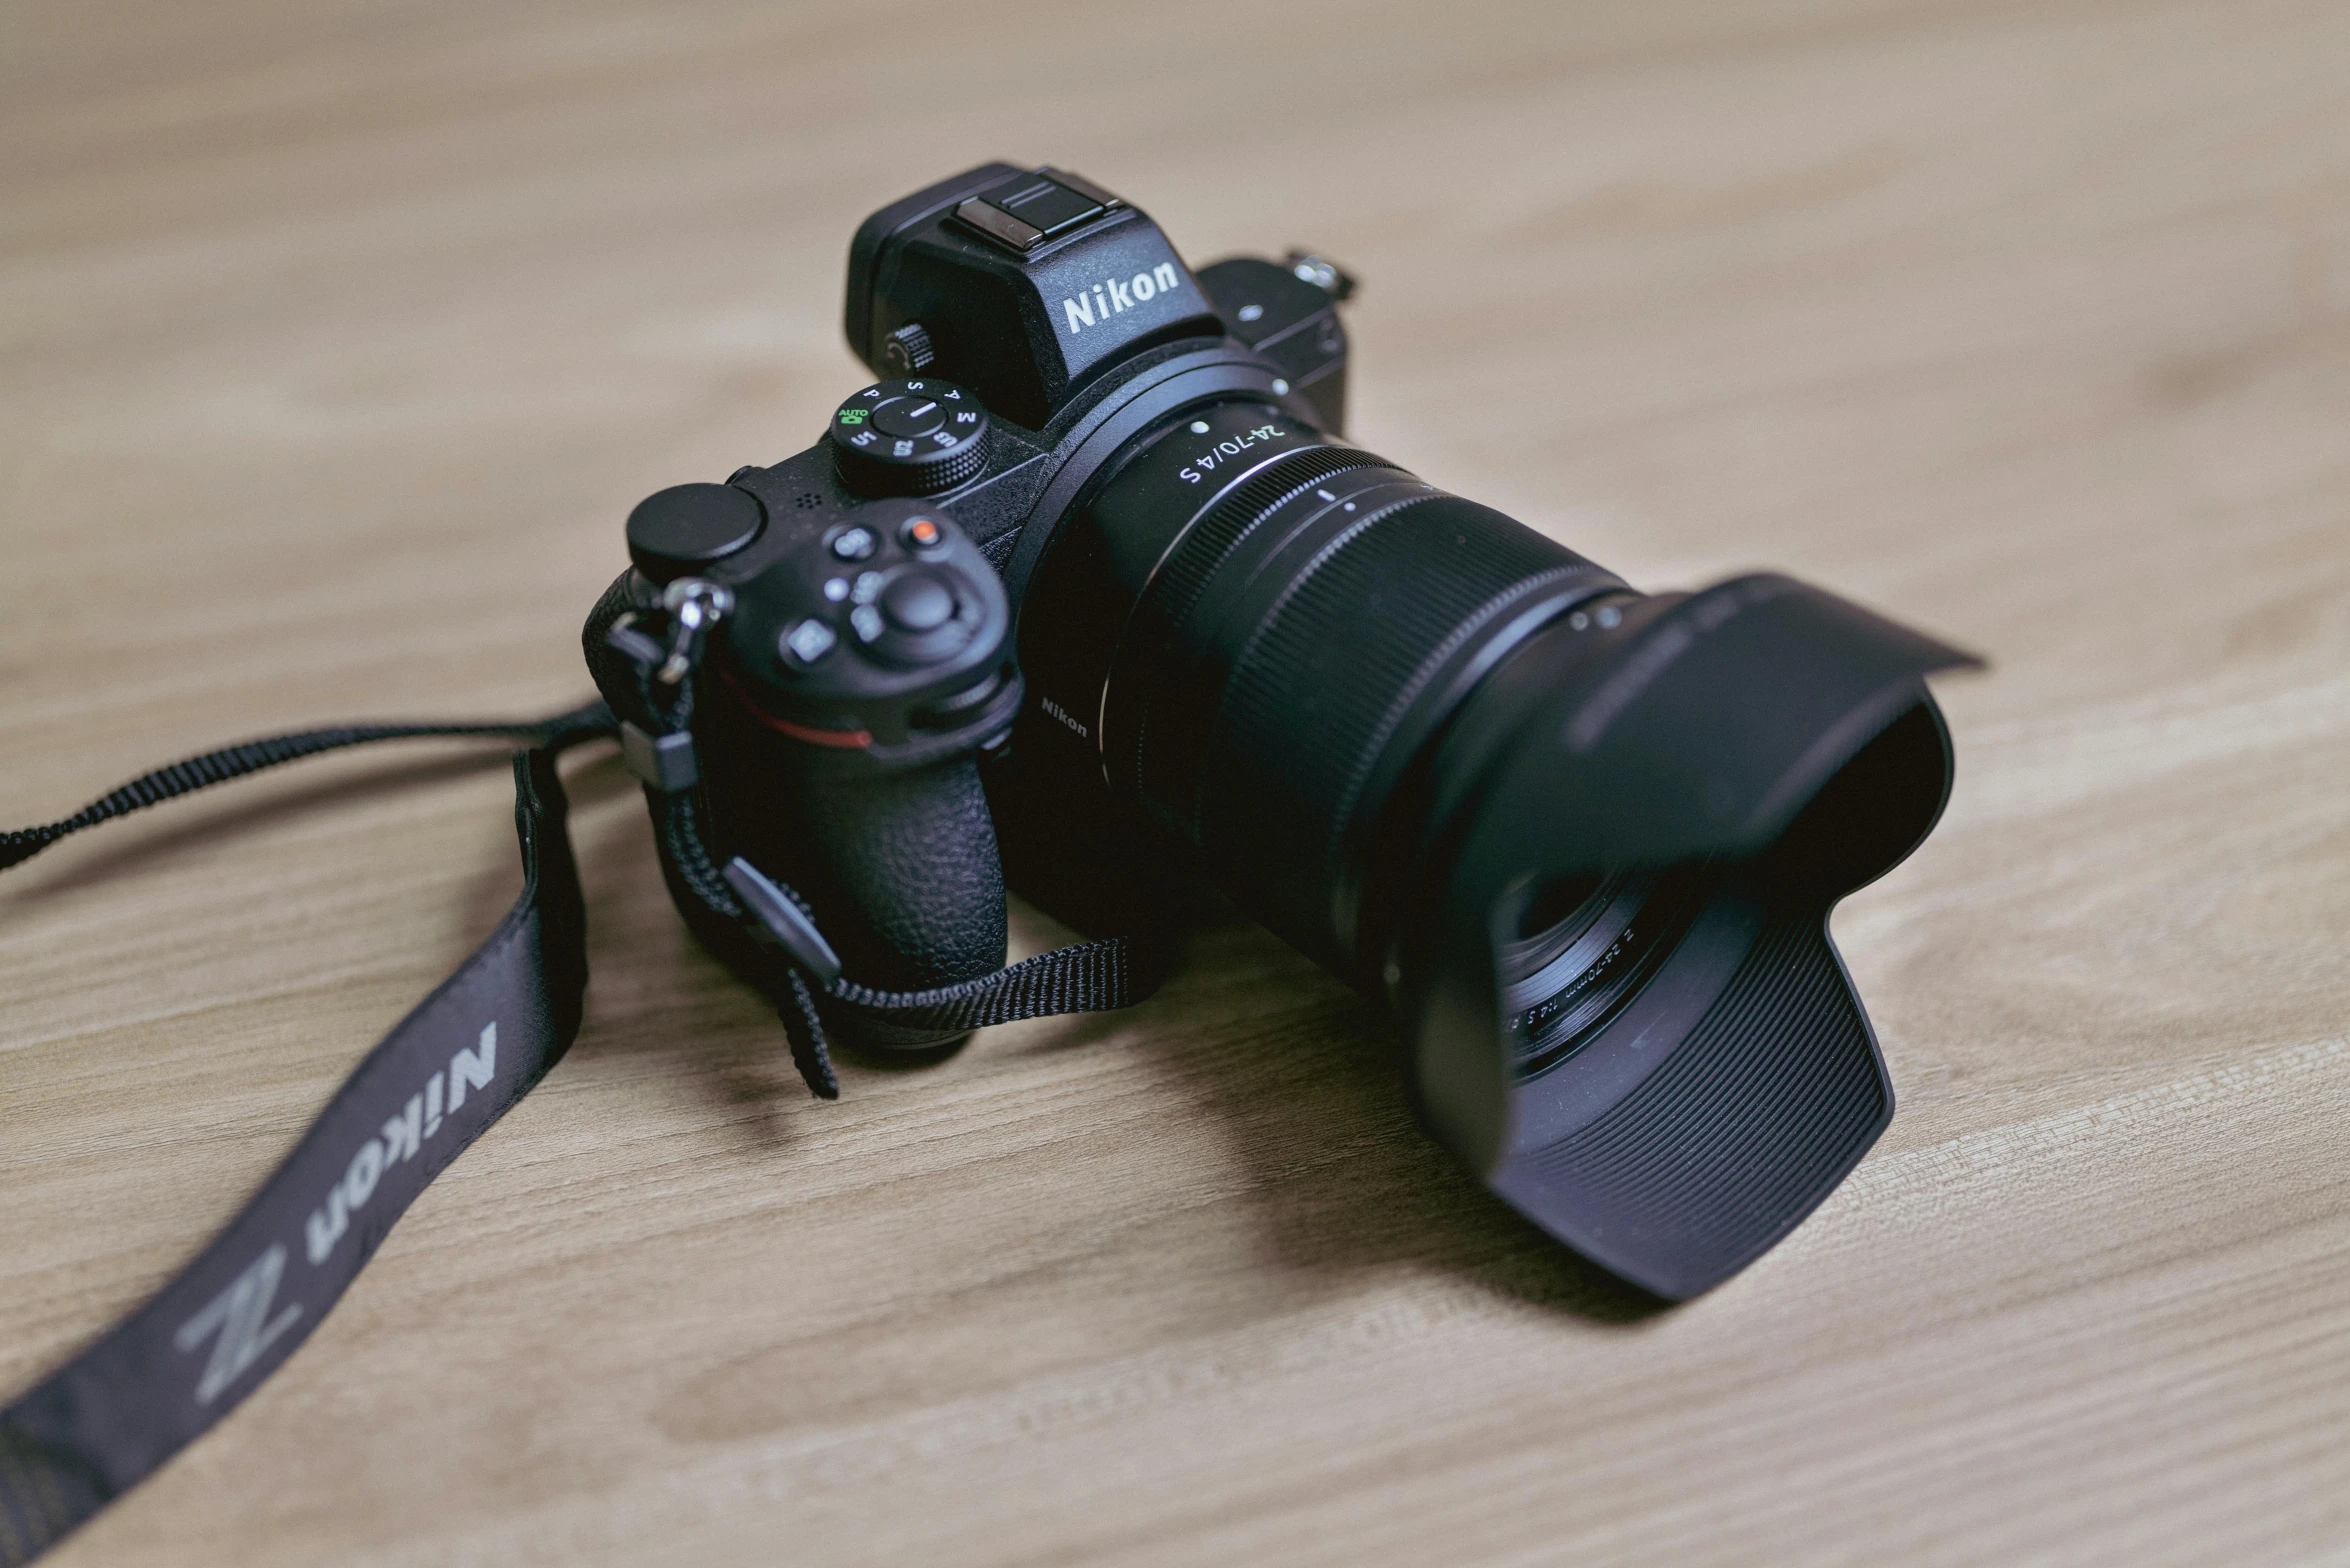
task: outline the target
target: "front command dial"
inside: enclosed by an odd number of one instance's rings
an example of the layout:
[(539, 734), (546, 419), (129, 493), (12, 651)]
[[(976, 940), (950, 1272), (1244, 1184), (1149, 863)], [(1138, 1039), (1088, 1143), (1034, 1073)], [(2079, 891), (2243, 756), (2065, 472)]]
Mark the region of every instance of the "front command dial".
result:
[(827, 433), (843, 482), (862, 496), (929, 496), (951, 490), (979, 474), (985, 462), (989, 417), (976, 396), (954, 384), (928, 376), (882, 381), (852, 396), (838, 408)]

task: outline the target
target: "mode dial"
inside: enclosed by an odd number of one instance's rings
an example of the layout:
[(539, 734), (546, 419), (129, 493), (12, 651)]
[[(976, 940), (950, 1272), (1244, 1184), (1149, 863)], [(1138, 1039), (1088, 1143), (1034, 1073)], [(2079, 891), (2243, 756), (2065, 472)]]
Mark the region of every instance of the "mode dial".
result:
[(990, 425), (986, 410), (974, 394), (933, 376), (885, 380), (861, 391), (839, 406), (827, 432), (843, 482), (860, 494), (870, 496), (927, 496), (950, 490), (976, 476), (984, 466)]

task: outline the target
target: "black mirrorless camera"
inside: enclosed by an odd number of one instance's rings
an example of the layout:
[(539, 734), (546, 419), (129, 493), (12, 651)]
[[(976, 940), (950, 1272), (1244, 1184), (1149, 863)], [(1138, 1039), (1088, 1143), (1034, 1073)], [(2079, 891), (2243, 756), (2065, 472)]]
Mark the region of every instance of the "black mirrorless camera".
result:
[[(646, 499), (627, 521), (632, 566), (594, 611), (585, 644), (652, 802), (669, 886), (704, 940), (803, 1019), (883, 1048), (929, 1049), (991, 1019), (1116, 1004), (1148, 991), (1152, 938), (1196, 874), (1392, 1014), (1413, 1099), (1428, 1130), (1523, 1216), (1613, 1272), (1667, 1299), (1695, 1294), (1755, 1258), (1826, 1197), (1888, 1123), (1894, 1100), (1871, 1030), (1825, 929), (1833, 904), (1899, 862), (1936, 822), (1952, 777), (1948, 734), (1922, 677), (1967, 657), (1818, 589), (1775, 575), (1742, 576), (1695, 593), (1644, 594), (1547, 537), (1344, 441), (1347, 275), (1318, 257), (1226, 260), (1193, 272), (1145, 213), (1072, 173), (989, 163), (881, 209), (858, 230), (848, 259), (847, 336), (881, 381), (847, 397), (809, 450)], [(1006, 877), (1037, 905), (1106, 940), (1004, 971)]]

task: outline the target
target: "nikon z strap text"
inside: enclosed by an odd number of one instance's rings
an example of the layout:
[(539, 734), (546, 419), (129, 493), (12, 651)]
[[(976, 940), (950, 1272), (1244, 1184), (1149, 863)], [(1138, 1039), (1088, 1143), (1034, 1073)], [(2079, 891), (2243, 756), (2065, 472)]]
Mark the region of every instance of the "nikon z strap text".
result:
[(563, 746), (612, 732), (609, 713), (599, 703), (537, 724), (399, 725), (321, 730), (230, 747), (147, 774), (56, 824), (0, 836), (0, 866), (20, 862), (65, 835), (147, 805), (302, 756), (377, 740), (437, 736), (515, 737), (534, 747), (515, 756), (516, 816), (524, 873), (524, 891), (488, 939), (367, 1056), (275, 1172), (227, 1227), (149, 1302), (0, 1412), (0, 1568), (24, 1564), (157, 1468), (249, 1394), (317, 1326), (403, 1212), (434, 1176), (535, 1083), (576, 1036), (586, 975), (581, 895), (565, 828), (565, 801), (554, 762)]

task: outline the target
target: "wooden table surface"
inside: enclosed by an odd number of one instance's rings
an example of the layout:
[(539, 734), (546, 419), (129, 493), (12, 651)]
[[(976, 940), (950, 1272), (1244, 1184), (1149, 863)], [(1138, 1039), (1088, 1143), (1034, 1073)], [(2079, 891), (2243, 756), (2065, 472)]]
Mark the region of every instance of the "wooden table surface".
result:
[[(1814, 0), (1783, 4), (796, 7), (15, 1), (0, 29), (0, 822), (47, 820), (150, 764), (231, 738), (348, 717), (534, 712), (584, 691), (575, 634), (641, 494), (798, 450), (861, 376), (837, 328), (845, 242), (868, 209), (984, 156), (1061, 162), (1138, 199), (1195, 261), (1307, 243), (1356, 269), (1356, 438), (1657, 588), (1776, 565), (1988, 653), (1995, 671), (1943, 687), (1961, 759), (1950, 815), (1921, 853), (1835, 920), (1902, 1098), (1884, 1141), (1794, 1238), (1708, 1298), (1643, 1315), (1561, 1258), (1412, 1131), (1375, 1012), (1255, 928), (1203, 931), (1164, 996), (1130, 1014), (1002, 1027), (926, 1071), (853, 1063), (834, 1106), (799, 1090), (770, 1014), (687, 940), (664, 900), (637, 796), (607, 754), (573, 765), (595, 978), (575, 1053), (422, 1199), (321, 1331), (226, 1423), (56, 1553), (63, 1564), (2350, 1562), (2350, 7)], [(23, 1386), (157, 1286), (271, 1167), (346, 1070), (490, 925), (517, 885), (502, 764), (425, 747), (306, 765), (70, 843), (0, 882), (0, 1389)], [(1024, 950), (1063, 934), (1016, 910)]]

